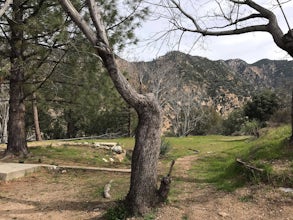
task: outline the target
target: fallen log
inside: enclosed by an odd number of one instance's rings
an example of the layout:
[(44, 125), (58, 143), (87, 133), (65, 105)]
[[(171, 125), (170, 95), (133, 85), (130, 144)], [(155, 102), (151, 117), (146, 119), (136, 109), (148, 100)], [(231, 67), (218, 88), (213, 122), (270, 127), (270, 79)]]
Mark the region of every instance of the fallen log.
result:
[(238, 158), (237, 157), (236, 162), (249, 169), (250, 170), (261, 172), (261, 173), (264, 172), (264, 169), (258, 168), (252, 165), (251, 165), (246, 162), (242, 161), (242, 160)]

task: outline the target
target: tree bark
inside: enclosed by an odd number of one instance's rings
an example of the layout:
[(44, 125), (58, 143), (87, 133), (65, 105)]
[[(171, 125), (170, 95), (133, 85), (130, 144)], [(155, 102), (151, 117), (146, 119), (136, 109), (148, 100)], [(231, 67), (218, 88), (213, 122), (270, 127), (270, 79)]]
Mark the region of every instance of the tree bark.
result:
[(33, 112), (34, 123), (35, 131), (36, 141), (42, 141), (41, 131), (40, 128), (39, 121), (38, 110), (37, 105), (36, 94), (35, 92), (32, 94), (33, 98), (32, 104)]
[(9, 104), (9, 110), (8, 133), (8, 141), (7, 148), (5, 154), (13, 154), (19, 156), (25, 156), (28, 154), (28, 150), (26, 141), (25, 122), (25, 115), (24, 92), (24, 65), (25, 61), (23, 59), (23, 36), (24, 38), (23, 29), (23, 10), (21, 7), (22, 1), (15, 0), (12, 6), (12, 19), (14, 20), (10, 21), (11, 33), (10, 45), (11, 49), (10, 60), (11, 65), (10, 74), (10, 89), (9, 93), (10, 97)]
[(18, 59), (13, 59), (12, 64), (11, 70), (10, 85), (9, 117), (8, 126), (8, 141), (7, 148), (5, 154), (12, 154), (18, 156), (25, 156), (28, 154), (28, 150), (26, 142), (25, 123), (25, 106), (23, 98), (24, 96), (23, 88), (24, 72), (20, 63)]
[(131, 175), (130, 188), (127, 196), (126, 201), (131, 213), (135, 215), (146, 213), (160, 201), (160, 200), (157, 188), (157, 162), (159, 157), (160, 147), (161, 124), (162, 118), (159, 105), (151, 97), (149, 105), (142, 106), (137, 110), (139, 121), (135, 138), (135, 145), (132, 157), (131, 171), (132, 171)]

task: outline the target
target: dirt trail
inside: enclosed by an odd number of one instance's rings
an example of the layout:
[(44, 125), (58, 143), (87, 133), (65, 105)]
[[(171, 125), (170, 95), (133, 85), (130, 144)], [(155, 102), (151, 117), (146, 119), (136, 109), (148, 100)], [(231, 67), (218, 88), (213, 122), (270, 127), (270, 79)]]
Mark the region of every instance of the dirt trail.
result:
[(182, 177), (184, 178), (188, 177), (188, 171), (191, 169), (192, 165), (192, 163), (199, 157), (196, 155), (191, 155), (183, 157), (177, 159), (175, 163), (175, 167), (173, 175), (176, 176)]
[(188, 170), (191, 168), (194, 161), (198, 159), (198, 155), (191, 155), (180, 158), (176, 161), (176, 168), (174, 171), (174, 178), (182, 177), (182, 179), (186, 181), (180, 184), (179, 194), (174, 197), (178, 198), (170, 204), (162, 207), (158, 212), (156, 219), (161, 220), (169, 219), (176, 220), (188, 219), (189, 220), (215, 220), (219, 219), (252, 220), (293, 220), (293, 194), (286, 194), (272, 187), (263, 185), (243, 188), (239, 189), (232, 193), (230, 193), (219, 191), (211, 187), (197, 183), (188, 177)]

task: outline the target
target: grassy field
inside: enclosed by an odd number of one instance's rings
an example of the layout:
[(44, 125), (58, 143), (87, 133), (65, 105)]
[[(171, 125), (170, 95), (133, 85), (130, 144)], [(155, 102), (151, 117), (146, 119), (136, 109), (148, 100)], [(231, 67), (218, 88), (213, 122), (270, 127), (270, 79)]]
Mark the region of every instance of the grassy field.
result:
[[(288, 145), (286, 140), (290, 135), (290, 130), (289, 126), (284, 126), (279, 128), (262, 130), (262, 136), (258, 139), (246, 136), (221, 136), (217, 135), (209, 136), (197, 136), (177, 138), (173, 137), (164, 138), (164, 141), (168, 146), (167, 152), (160, 160), (163, 165), (162, 170), (167, 170), (169, 165), (170, 161), (192, 155), (196, 155), (196, 160), (192, 161), (192, 165), (188, 172), (189, 178), (196, 182), (212, 184), (221, 189), (228, 190), (232, 190), (244, 184), (248, 181), (270, 181), (275, 183), (279, 181), (292, 186), (293, 162), (292, 146)], [(90, 166), (130, 168), (131, 159), (128, 153), (122, 162), (115, 161), (111, 163), (103, 161), (104, 159), (115, 158), (113, 152), (108, 150), (95, 148), (92, 144), (98, 142), (117, 142), (127, 151), (132, 151), (134, 144), (134, 138), (119, 138), (121, 139), (101, 140), (83, 140), (68, 142), (58, 142), (57, 146), (55, 141), (49, 141), (29, 143), (32, 156), (28, 158), (25, 162), (30, 163), (42, 163), (59, 165), (77, 165)], [(258, 173), (254, 173), (244, 169), (240, 165), (236, 163), (236, 157), (252, 165), (266, 171), (258, 177)]]

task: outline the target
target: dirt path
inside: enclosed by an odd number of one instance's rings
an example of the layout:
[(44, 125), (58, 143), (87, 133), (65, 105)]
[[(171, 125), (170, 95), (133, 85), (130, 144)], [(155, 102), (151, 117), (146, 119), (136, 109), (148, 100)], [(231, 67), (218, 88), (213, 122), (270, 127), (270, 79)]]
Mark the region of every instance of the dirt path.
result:
[(211, 187), (197, 183), (188, 178), (188, 170), (191, 169), (193, 163), (197, 160), (198, 156), (196, 155), (192, 155), (180, 158), (176, 162), (176, 168), (174, 172), (174, 178), (182, 177), (184, 183), (180, 183), (180, 189), (176, 200), (170, 204), (165, 206), (160, 209), (157, 215), (157, 219), (163, 220), (167, 219), (178, 220), (186, 219), (191, 220), (214, 220), (218, 219), (253, 220), (293, 220), (293, 194), (286, 194), (269, 186), (263, 186), (265, 185), (243, 188), (242, 188), (233, 193), (229, 193), (218, 191)]

